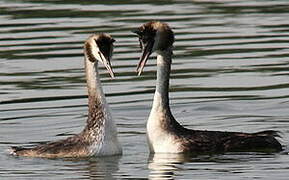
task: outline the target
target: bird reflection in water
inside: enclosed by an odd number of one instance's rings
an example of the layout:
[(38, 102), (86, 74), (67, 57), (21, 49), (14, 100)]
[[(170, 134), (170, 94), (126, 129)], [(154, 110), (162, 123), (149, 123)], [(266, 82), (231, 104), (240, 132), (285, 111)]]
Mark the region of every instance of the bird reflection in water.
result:
[(184, 163), (189, 161), (190, 159), (190, 157), (189, 157), (184, 154), (180, 154), (162, 153), (158, 153), (154, 154), (150, 154), (149, 159), (148, 167), (150, 170), (149, 179), (175, 179), (175, 176), (177, 176), (177, 172), (183, 170), (181, 166)]
[[(65, 161), (74, 161), (76, 162), (75, 167), (71, 167), (71, 163), (69, 169), (71, 170), (72, 168), (72, 171), (76, 171), (78, 175), (81, 173), (83, 178), (87, 179), (87, 178), (92, 180), (97, 179), (117, 179), (116, 174), (119, 170), (119, 163), (121, 158), (120, 154), (115, 156), (94, 157), (76, 158), (66, 158)], [(85, 162), (83, 163), (79, 164), (81, 162)]]

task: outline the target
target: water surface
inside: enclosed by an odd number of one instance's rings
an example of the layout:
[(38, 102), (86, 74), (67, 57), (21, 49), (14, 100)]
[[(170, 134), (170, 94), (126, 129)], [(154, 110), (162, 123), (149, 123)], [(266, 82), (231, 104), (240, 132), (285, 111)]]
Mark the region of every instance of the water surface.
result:
[[(269, 129), (282, 131), (282, 142), (286, 148), (289, 141), (289, 50), (289, 32), (288, 13), (289, 4), (288, 0), (265, 1), (234, 0), (204, 1), (175, 0), (169, 1), (110, 1), (106, 2), (47, 0), (1, 0), (0, 6), (0, 179), (26, 178), (31, 179), (137, 179), (254, 179), (287, 179), (289, 174), (289, 157), (284, 153), (273, 154), (253, 153), (230, 153), (222, 155), (187, 157), (176, 155), (149, 155), (145, 134), (145, 123), (150, 110), (154, 90), (156, 70), (154, 55), (148, 62), (141, 77), (137, 77), (135, 71), (140, 53), (137, 40), (130, 30), (150, 20), (160, 20), (168, 23), (174, 30), (176, 40), (174, 50), (170, 94), (173, 113), (178, 121), (186, 127), (197, 129), (254, 132)], [(5, 152), (10, 146), (21, 145), (28, 146), (68, 137), (81, 131), (84, 125), (87, 113), (87, 100), (83, 66), (82, 44), (88, 36), (96, 32), (107, 32), (116, 39), (113, 63), (117, 78), (111, 81), (104, 67), (100, 67), (102, 82), (116, 122), (124, 152), (123, 156), (99, 158), (57, 160), (33, 158), (11, 157)]]

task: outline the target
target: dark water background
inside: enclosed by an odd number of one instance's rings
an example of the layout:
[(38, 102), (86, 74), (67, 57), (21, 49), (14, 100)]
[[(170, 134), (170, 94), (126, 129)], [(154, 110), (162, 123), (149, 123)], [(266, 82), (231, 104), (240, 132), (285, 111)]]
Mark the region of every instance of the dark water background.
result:
[[(289, 173), (289, 156), (284, 153), (276, 154), (236, 153), (188, 158), (170, 155), (161, 155), (149, 156), (145, 135), (145, 123), (151, 107), (155, 82), (155, 61), (152, 57), (140, 78), (136, 76), (135, 69), (140, 54), (137, 39), (130, 30), (150, 20), (160, 20), (168, 23), (174, 30), (176, 39), (171, 79), (171, 104), (175, 117), (186, 127), (198, 129), (253, 132), (269, 129), (282, 131), (282, 143), (287, 147), (289, 139), (289, 1), (285, 0), (265, 1), (239, 0), (200, 0), (140, 1), (136, 0), (126, 1), (28, 0), (1, 0), (0, 6), (0, 179), (148, 179), (288, 179)], [(124, 154), (120, 157), (95, 158), (76, 160), (54, 160), (31, 158), (18, 158), (9, 156), (6, 151), (10, 145), (32, 145), (63, 138), (82, 131), (87, 113), (86, 85), (84, 77), (82, 48), (84, 40), (91, 34), (96, 32), (108, 32), (116, 39), (113, 64), (117, 79), (111, 80), (102, 66), (101, 72), (103, 85), (115, 119), (117, 123), (120, 140), (123, 145)]]

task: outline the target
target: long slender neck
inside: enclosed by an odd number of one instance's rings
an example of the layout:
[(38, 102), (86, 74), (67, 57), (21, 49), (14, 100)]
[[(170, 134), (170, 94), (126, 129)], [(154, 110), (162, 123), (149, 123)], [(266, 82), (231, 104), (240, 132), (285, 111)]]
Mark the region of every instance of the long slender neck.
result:
[(97, 127), (101, 126), (104, 124), (104, 120), (108, 118), (107, 116), (111, 116), (108, 112), (108, 108), (99, 77), (98, 70), (98, 65), (97, 61), (93, 63), (92, 62), (88, 60), (87, 55), (85, 58), (85, 66), (86, 76), (88, 91), (88, 99), (89, 107), (87, 123), (86, 128), (89, 129), (93, 128), (94, 129)]
[(182, 126), (176, 121), (171, 112), (169, 102), (169, 82), (171, 67), (171, 61), (172, 51), (171, 49), (167, 50), (167, 51), (159, 53), (157, 57), (157, 75), (156, 88), (154, 96), (153, 104), (149, 119), (148, 118), (147, 129), (148, 133), (150, 133), (154, 134), (154, 131), (159, 131), (158, 127), (169, 132), (174, 132), (182, 128)]
[(171, 67), (171, 60), (172, 52), (173, 51), (169, 50), (168, 51), (162, 52), (158, 54), (157, 59), (157, 74), (156, 89), (154, 97), (152, 110), (156, 111), (159, 113), (166, 113), (164, 114), (170, 113), (169, 98), (169, 82)]

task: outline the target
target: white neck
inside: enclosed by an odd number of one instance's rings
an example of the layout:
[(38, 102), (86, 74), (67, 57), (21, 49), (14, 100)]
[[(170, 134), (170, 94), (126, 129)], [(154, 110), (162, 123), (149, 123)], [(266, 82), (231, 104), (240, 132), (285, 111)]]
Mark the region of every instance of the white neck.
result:
[(113, 120), (111, 115), (109, 106), (106, 101), (101, 84), (99, 77), (98, 69), (98, 65), (97, 61), (93, 63), (85, 56), (85, 65), (88, 93), (89, 108), (88, 115), (87, 123), (84, 131), (90, 139), (88, 140), (92, 143), (91, 152), (98, 155), (121, 154), (121, 148), (118, 142), (117, 135), (117, 131), (116, 126)]
[(172, 115), (169, 104), (169, 82), (171, 67), (171, 58), (172, 52), (169, 48), (169, 50), (158, 53), (157, 58), (157, 75), (156, 88), (153, 101), (153, 105), (151, 111), (148, 121), (147, 128), (150, 126), (150, 129), (155, 129), (156, 127), (165, 128), (172, 126), (174, 124), (174, 118)]
[(170, 111), (169, 102), (169, 82), (171, 67), (171, 57), (172, 53), (171, 50), (163, 52), (157, 54), (157, 75), (156, 88), (154, 96), (152, 111), (155, 111), (159, 113), (166, 113)]
[(172, 152), (179, 152), (179, 145), (176, 145), (174, 139), (173, 135), (177, 130), (180, 126), (178, 122), (174, 118), (171, 112), (169, 104), (169, 81), (171, 66), (171, 60), (172, 52), (169, 48), (169, 50), (158, 53), (157, 60), (157, 75), (156, 88), (154, 96), (153, 104), (147, 124), (147, 135), (149, 147), (151, 152), (161, 153)]
[(95, 113), (96, 109), (94, 108), (100, 108), (103, 110), (109, 111), (108, 105), (105, 98), (101, 84), (98, 71), (98, 64), (97, 60), (95, 63), (90, 62), (86, 57), (85, 62), (86, 77), (88, 90), (89, 110), (89, 115), (93, 115), (90, 113)]

